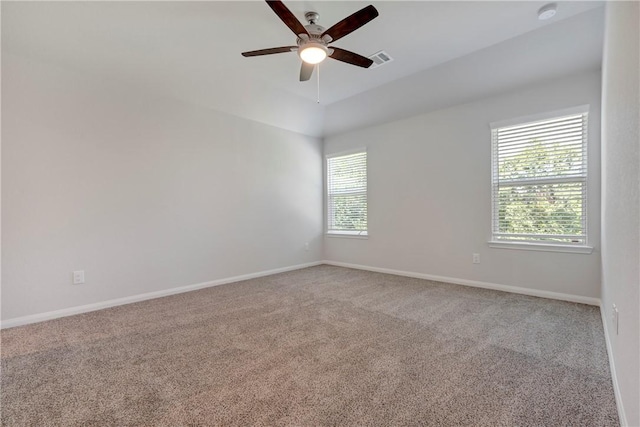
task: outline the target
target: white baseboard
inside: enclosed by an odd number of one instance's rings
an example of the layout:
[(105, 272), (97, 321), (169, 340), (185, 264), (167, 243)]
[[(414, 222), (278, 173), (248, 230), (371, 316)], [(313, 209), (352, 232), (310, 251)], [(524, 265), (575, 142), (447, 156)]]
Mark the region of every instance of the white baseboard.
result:
[(301, 264), (248, 274), (189, 285), (158, 291), (130, 296), (106, 301), (37, 314), (5, 320), (0, 323), (0, 329), (4, 329), (79, 314), (116, 306), (172, 295), (215, 286), (257, 278), (294, 270), (320, 265), (321, 261)]
[(600, 306), (600, 299), (596, 298), (533, 289), (485, 282), (419, 273), (368, 266), (325, 260), (323, 264), (390, 274), (428, 280), (481, 288), (496, 290), (513, 293), (552, 299), (580, 303), (590, 305)]
[(624, 427), (629, 425), (627, 421), (626, 416), (622, 402), (621, 394), (617, 378), (613, 354), (612, 345), (610, 339), (609, 331), (607, 325), (607, 317), (605, 308), (601, 303), (600, 307), (600, 311), (602, 319), (606, 346), (613, 386), (616, 403), (619, 417), (620, 425)]

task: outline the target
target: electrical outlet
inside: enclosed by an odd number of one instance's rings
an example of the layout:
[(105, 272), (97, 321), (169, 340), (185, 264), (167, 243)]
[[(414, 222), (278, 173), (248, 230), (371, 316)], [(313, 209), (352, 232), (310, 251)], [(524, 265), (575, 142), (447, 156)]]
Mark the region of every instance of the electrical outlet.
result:
[(309, 251), (309, 244), (307, 241), (304, 245), (305, 251)]
[(480, 254), (476, 253), (473, 253), (472, 258), (473, 265), (474, 264), (479, 264), (480, 262)]
[(612, 321), (613, 325), (616, 335), (618, 335), (619, 331), (619, 312), (617, 307), (614, 303), (612, 306)]
[(85, 278), (84, 271), (74, 271), (73, 274), (73, 284), (75, 285), (84, 284), (85, 282)]

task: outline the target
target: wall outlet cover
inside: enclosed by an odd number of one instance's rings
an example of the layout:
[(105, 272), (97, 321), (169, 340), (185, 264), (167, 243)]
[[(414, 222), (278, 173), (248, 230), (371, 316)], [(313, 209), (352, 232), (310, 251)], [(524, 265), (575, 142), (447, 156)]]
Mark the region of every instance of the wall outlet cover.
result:
[(84, 271), (74, 271), (73, 274), (73, 283), (74, 285), (83, 284), (85, 283), (85, 278)]

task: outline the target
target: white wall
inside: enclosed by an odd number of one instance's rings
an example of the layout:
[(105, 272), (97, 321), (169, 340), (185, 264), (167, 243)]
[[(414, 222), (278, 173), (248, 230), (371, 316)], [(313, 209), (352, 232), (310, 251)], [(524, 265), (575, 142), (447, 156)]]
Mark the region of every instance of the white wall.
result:
[[(322, 253), (322, 157), (321, 140), (210, 110), (152, 96), (121, 85), (3, 52), (2, 57), (2, 319), (8, 319), (319, 260)], [(76, 286), (71, 284), (71, 271), (86, 270), (86, 285)], [(304, 251), (304, 242), (310, 242), (311, 251)]]
[[(325, 237), (325, 260), (425, 274), (562, 293), (598, 299), (600, 286), (599, 195), (600, 72), (596, 70), (542, 83), (503, 95), (328, 138), (325, 142), (325, 155), (365, 145), (368, 151), (369, 240)], [(488, 248), (487, 243), (491, 234), (491, 142), (488, 123), (590, 103), (589, 140), (589, 244), (596, 247), (592, 254), (571, 254)], [(481, 253), (481, 264), (472, 265), (472, 253)]]
[[(613, 358), (612, 362), (624, 412), (629, 426), (640, 426), (640, 256), (640, 88), (639, 47), (640, 33), (640, 6), (638, 2), (609, 2), (607, 6), (603, 69), (602, 118), (602, 297)], [(617, 305), (619, 312), (619, 329), (617, 335), (611, 319), (612, 303)]]

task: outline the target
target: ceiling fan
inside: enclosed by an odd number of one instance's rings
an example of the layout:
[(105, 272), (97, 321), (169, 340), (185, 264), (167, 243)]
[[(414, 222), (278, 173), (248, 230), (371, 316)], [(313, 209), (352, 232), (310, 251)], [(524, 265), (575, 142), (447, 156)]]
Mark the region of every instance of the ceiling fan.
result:
[(248, 57), (291, 52), (297, 52), (303, 62), (300, 71), (300, 82), (309, 80), (316, 65), (328, 57), (343, 62), (365, 68), (370, 67), (374, 61), (363, 56), (337, 47), (328, 46), (329, 43), (334, 42), (358, 29), (378, 16), (378, 12), (374, 6), (370, 5), (354, 13), (327, 29), (317, 24), (319, 14), (315, 12), (305, 12), (305, 19), (310, 23), (304, 27), (287, 7), (280, 0), (267, 0), (267, 3), (276, 14), (297, 36), (297, 46), (288, 46), (257, 50), (242, 53), (243, 56)]

